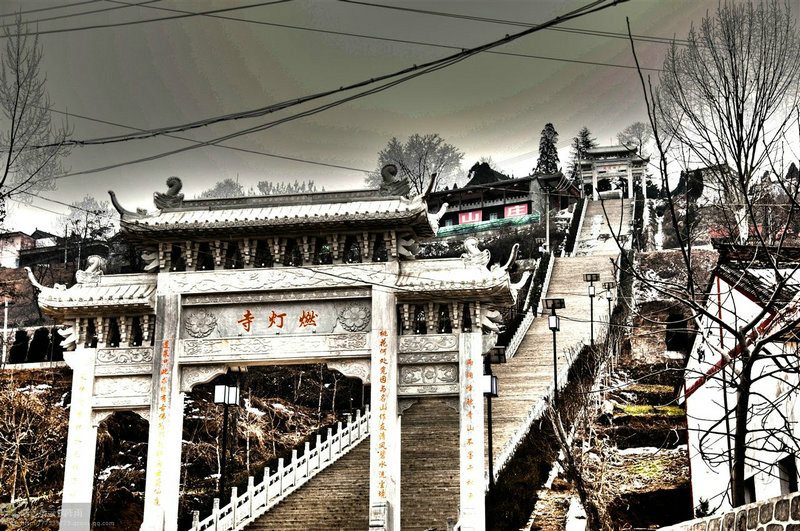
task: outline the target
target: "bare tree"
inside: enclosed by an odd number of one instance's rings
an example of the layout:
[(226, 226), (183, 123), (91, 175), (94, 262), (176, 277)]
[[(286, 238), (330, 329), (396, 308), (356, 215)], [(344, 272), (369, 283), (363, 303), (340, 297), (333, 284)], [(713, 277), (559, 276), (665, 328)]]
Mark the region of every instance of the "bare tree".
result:
[(644, 146), (649, 142), (652, 137), (652, 129), (649, 123), (637, 121), (628, 126), (619, 133), (617, 135), (619, 142), (624, 145), (631, 147), (636, 147), (639, 155), (642, 156)]
[(704, 18), (698, 28), (691, 28), (687, 37), (688, 46), (672, 45), (665, 58), (658, 91), (653, 103), (666, 147), (685, 154), (687, 163), (716, 169), (705, 174), (713, 177), (706, 187), (715, 186), (719, 201), (734, 208), (740, 242), (747, 242), (754, 191), (766, 164), (777, 157), (782, 141), (790, 131), (790, 122), (797, 107), (796, 79), (800, 68), (800, 43), (788, 3), (769, 0), (757, 3), (723, 2), (714, 13)]
[(367, 177), (367, 186), (377, 186), (380, 182), (380, 168), (387, 164), (396, 164), (399, 176), (408, 178), (412, 194), (421, 195), (432, 185), (432, 190), (436, 190), (445, 184), (453, 182), (456, 175), (460, 170), (460, 164), (464, 155), (459, 149), (448, 143), (437, 133), (421, 135), (414, 133), (402, 144), (395, 136), (390, 140), (385, 148), (378, 153), (378, 169)]
[[(680, 275), (657, 279), (627, 262), (626, 266), (642, 286), (686, 310), (686, 327), (694, 323), (699, 331), (690, 363), (697, 365), (708, 359), (709, 370), (687, 375), (700, 385), (712, 383), (721, 389), (719, 403), (701, 414), (708, 423), (700, 437), (705, 461), (729, 468), (731, 504), (737, 507), (745, 502), (745, 468), (765, 469), (765, 453), (797, 452), (793, 421), (784, 411), (797, 388), (798, 361), (793, 343), (793, 331), (800, 323), (795, 301), (787, 302), (787, 291), (800, 275), (797, 257), (786, 256), (787, 232), (770, 242), (760, 230), (751, 235), (749, 228), (758, 224), (753, 195), (766, 168), (781, 185), (791, 203), (785, 218), (790, 226), (799, 208), (796, 199), (797, 184), (787, 181), (786, 172), (778, 166), (782, 144), (789, 132), (791, 113), (797, 110), (796, 76), (800, 65), (800, 45), (788, 5), (768, 0), (757, 4), (725, 2), (688, 33), (688, 46), (680, 49), (675, 44), (667, 54), (658, 91), (639, 73), (653, 133), (662, 185), (666, 187), (670, 159), (683, 163), (699, 163), (711, 169), (721, 202), (728, 203), (735, 213), (739, 242), (748, 246), (724, 244), (728, 258), (737, 261), (728, 271), (731, 288), (753, 286), (753, 270), (757, 268), (762, 288), (755, 296), (756, 311), (723, 311), (720, 304), (705, 297), (691, 238), (678, 237)], [(679, 235), (679, 205), (667, 194), (666, 217)], [(727, 440), (727, 447), (712, 445)]]
[(205, 190), (198, 195), (198, 199), (212, 199), (225, 198), (242, 197), (248, 195), (248, 193), (242, 184), (235, 180), (228, 177), (217, 183), (209, 189)]
[(69, 213), (62, 218), (65, 224), (74, 236), (84, 240), (106, 240), (115, 230), (115, 217), (112, 212), (108, 201), (98, 201), (88, 193), (83, 199), (73, 202), (69, 209)]
[(5, 27), (5, 47), (0, 68), (0, 104), (4, 117), (0, 134), (0, 155), (2, 159), (0, 171), (0, 222), (5, 219), (6, 209), (5, 199), (19, 195), (21, 201), (29, 197), (26, 193), (55, 189), (54, 178), (63, 173), (62, 160), (70, 151), (64, 144), (70, 132), (67, 125), (55, 126), (51, 120), (51, 104), (45, 86), (46, 78), (40, 70), (43, 53), (36, 36), (31, 37), (20, 16), (16, 16), (16, 23)]

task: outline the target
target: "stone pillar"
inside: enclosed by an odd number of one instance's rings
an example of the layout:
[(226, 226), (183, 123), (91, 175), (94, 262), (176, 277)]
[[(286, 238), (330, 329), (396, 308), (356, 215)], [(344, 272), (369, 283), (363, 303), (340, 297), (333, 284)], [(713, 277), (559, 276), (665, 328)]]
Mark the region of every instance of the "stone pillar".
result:
[(483, 339), (481, 332), (459, 334), (459, 380), (460, 384), (459, 403), (460, 427), (459, 443), (460, 449), (460, 511), (459, 518), (463, 531), (485, 531), (485, 515), (484, 496), (485, 492), (484, 457), (484, 401), (482, 386), (483, 365), (482, 361)]
[(89, 530), (93, 490), (97, 427), (92, 425), (92, 400), (96, 349), (88, 349), (80, 345), (73, 351), (64, 352), (64, 360), (73, 369), (71, 399), (62, 502), (60, 530)]
[(152, 384), (146, 477), (144, 516), (141, 531), (156, 531), (177, 530), (184, 395), (180, 390), (176, 347), (180, 318), (180, 296), (173, 294), (158, 294), (156, 304), (156, 335)]
[(628, 198), (633, 199), (635, 198), (635, 192), (633, 182), (632, 165), (632, 161), (628, 161), (627, 170), (628, 194)]
[(597, 169), (593, 163), (592, 166), (592, 184), (593, 188), (592, 192), (592, 196), (594, 200), (599, 200), (599, 195), (597, 190), (598, 182), (598, 173)]
[(647, 232), (647, 227), (649, 224), (649, 212), (647, 198), (647, 186), (646, 171), (643, 169), (641, 173), (641, 184), (643, 199), (643, 232)]
[[(398, 366), (397, 362), (398, 336), (395, 293), (375, 285), (372, 291), (371, 383), (370, 454), (370, 495), (369, 525), (371, 530), (400, 531), (401, 425), (397, 404)], [(390, 264), (397, 270), (397, 262)]]

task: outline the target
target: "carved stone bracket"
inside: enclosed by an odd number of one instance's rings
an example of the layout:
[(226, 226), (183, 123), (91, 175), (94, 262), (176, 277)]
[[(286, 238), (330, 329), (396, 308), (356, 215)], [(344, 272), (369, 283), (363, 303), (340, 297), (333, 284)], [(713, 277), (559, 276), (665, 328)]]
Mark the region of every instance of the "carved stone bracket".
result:
[(327, 364), (328, 368), (332, 370), (336, 370), (348, 377), (353, 377), (358, 378), (366, 385), (370, 385), (370, 360), (366, 359), (357, 359), (353, 360), (344, 360), (328, 361)]
[(415, 352), (435, 352), (458, 351), (458, 339), (456, 335), (452, 334), (428, 334), (424, 335), (403, 336), (399, 337), (398, 351), (402, 353)]
[(228, 366), (220, 364), (218, 365), (184, 366), (181, 370), (181, 379), (180, 390), (183, 392), (190, 392), (195, 385), (207, 383), (214, 379), (214, 378), (227, 372)]
[(398, 399), (398, 414), (401, 415), (411, 407), (419, 402), (419, 400), (414, 398), (405, 398), (401, 399)]

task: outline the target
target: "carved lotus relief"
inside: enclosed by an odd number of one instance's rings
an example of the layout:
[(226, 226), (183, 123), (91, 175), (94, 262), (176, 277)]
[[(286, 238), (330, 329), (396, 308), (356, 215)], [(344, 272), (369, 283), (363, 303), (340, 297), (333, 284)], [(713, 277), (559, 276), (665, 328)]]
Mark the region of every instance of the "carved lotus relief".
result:
[(193, 313), (186, 316), (184, 320), (184, 325), (187, 333), (191, 336), (197, 338), (203, 338), (208, 336), (217, 327), (217, 320), (215, 316), (205, 311)]
[(364, 306), (351, 306), (340, 309), (338, 313), (338, 321), (342, 327), (349, 332), (362, 332), (367, 331), (370, 325), (370, 309)]

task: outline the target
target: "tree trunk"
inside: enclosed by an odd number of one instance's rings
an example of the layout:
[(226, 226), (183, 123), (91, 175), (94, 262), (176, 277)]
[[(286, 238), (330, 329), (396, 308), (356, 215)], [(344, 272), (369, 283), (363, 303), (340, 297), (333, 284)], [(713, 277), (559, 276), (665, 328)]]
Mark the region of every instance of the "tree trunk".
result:
[(752, 363), (748, 360), (744, 362), (737, 387), (737, 401), (735, 409), (735, 422), (733, 468), (731, 480), (732, 488), (732, 506), (737, 507), (745, 503), (745, 488), (744, 480), (747, 444), (749, 406), (751, 381)]

